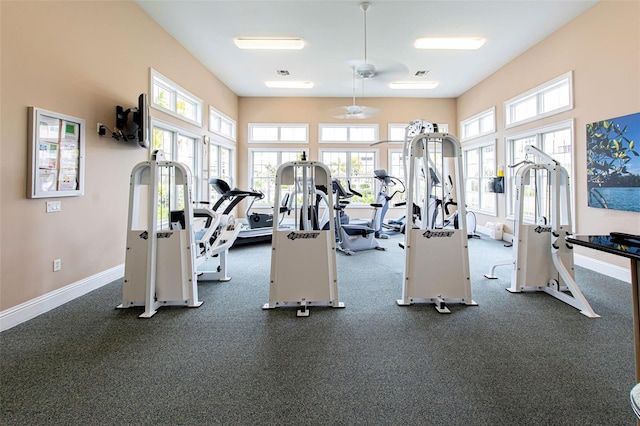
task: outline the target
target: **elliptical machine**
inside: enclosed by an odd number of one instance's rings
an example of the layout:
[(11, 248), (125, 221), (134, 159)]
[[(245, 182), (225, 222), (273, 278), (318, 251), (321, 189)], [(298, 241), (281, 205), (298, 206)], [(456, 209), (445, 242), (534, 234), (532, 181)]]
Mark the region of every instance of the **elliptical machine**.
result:
[[(376, 238), (387, 239), (388, 235), (385, 233), (384, 228), (390, 229), (391, 231), (400, 232), (404, 232), (404, 224), (400, 221), (390, 221), (385, 225), (384, 219), (389, 207), (390, 201), (398, 194), (404, 193), (406, 189), (405, 186), (401, 180), (387, 174), (386, 170), (381, 169), (379, 170), (374, 170), (375, 178), (379, 180), (381, 185), (375, 203), (370, 204), (373, 208), (370, 226), (374, 229)], [(389, 192), (398, 184), (402, 189), (397, 189), (389, 195)]]

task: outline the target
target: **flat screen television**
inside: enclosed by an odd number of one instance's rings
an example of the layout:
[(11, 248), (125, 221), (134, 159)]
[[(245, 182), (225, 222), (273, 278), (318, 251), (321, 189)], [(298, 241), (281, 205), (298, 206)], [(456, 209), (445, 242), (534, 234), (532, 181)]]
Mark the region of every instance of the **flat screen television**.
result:
[(136, 143), (141, 147), (145, 148), (149, 148), (149, 106), (147, 96), (144, 92), (138, 96), (138, 106), (133, 108), (125, 109), (121, 106), (116, 106), (116, 135), (116, 139), (122, 139)]

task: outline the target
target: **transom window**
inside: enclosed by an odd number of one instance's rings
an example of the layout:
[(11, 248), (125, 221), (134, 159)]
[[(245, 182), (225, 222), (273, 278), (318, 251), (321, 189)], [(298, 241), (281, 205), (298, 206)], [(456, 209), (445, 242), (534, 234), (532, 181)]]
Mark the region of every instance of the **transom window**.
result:
[(460, 128), (461, 140), (466, 140), (490, 134), (495, 132), (495, 106), (460, 122)]
[(308, 123), (284, 124), (272, 123), (268, 124), (249, 123), (249, 143), (308, 143), (309, 140)]
[(375, 201), (375, 179), (374, 171), (377, 165), (377, 150), (320, 150), (320, 161), (329, 167), (331, 172), (332, 178), (338, 179), (345, 189), (350, 185), (355, 190), (362, 194), (362, 197), (354, 197), (350, 200), (352, 205), (369, 205)]
[(507, 128), (569, 110), (573, 108), (573, 93), (572, 72), (568, 72), (527, 92), (509, 100), (504, 103), (505, 119), (505, 125)]
[(496, 203), (496, 194), (490, 191), (490, 186), (491, 178), (496, 176), (496, 165), (495, 142), (491, 141), (464, 148), (464, 167), (465, 203), (469, 209), (492, 215), (497, 214)]
[(214, 133), (215, 133), (235, 142), (236, 140), (236, 121), (227, 116), (211, 106), (209, 108), (209, 130)]
[(202, 127), (203, 117), (203, 101), (177, 84), (153, 69), (151, 69), (151, 74), (150, 78), (151, 84), (151, 106), (173, 116), (177, 117), (189, 123)]
[(341, 143), (345, 142), (358, 143), (370, 143), (378, 141), (378, 124), (319, 124), (319, 143)]

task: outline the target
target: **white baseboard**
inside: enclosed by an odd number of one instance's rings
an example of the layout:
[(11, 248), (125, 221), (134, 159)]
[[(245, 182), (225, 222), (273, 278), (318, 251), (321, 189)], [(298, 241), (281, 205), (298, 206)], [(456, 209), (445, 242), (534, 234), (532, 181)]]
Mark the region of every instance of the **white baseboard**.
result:
[(0, 332), (7, 330), (19, 324), (34, 318), (42, 314), (58, 307), (74, 299), (114, 281), (124, 276), (124, 264), (122, 264), (56, 290), (28, 301), (16, 306), (0, 312)]
[(624, 282), (631, 283), (630, 268), (626, 268), (612, 264), (586, 256), (577, 254), (574, 254), (574, 264), (581, 267), (606, 275)]

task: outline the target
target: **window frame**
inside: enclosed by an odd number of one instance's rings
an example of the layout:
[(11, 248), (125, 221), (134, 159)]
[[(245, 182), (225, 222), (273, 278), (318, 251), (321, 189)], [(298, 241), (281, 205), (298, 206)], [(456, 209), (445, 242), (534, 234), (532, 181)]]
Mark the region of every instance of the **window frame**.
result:
[[(150, 68), (150, 94), (149, 98), (151, 107), (181, 120), (192, 125), (203, 128), (203, 112), (204, 104), (203, 100), (152, 68)], [(179, 96), (189, 101), (195, 108), (195, 120), (181, 114), (177, 110), (177, 104)], [(155, 102), (155, 97), (154, 95), (156, 86), (159, 86), (170, 92), (171, 96), (169, 108)]]
[[(460, 140), (463, 141), (475, 139), (487, 136), (496, 132), (496, 123), (495, 106), (493, 106), (460, 122)], [(487, 130), (483, 131), (482, 126), (483, 119), (487, 118), (491, 118), (491, 128)], [(478, 127), (478, 133), (470, 135), (464, 130), (477, 123)]]
[[(512, 164), (513, 158), (513, 141), (529, 137), (535, 137), (536, 141), (536, 147), (544, 151), (542, 146), (544, 134), (567, 129), (570, 131), (570, 142), (571, 151), (569, 157), (571, 160), (571, 164), (569, 168), (569, 178), (572, 222), (575, 227), (575, 213), (576, 215), (575, 202), (576, 197), (572, 195), (576, 191), (575, 184), (575, 171), (576, 167), (575, 156), (575, 151), (576, 137), (575, 132), (574, 119), (568, 119), (509, 135), (504, 137), (505, 155), (505, 164)], [(505, 219), (514, 220), (514, 213), (515, 208), (514, 204), (514, 179), (517, 168), (505, 167), (505, 181), (504, 181), (506, 201), (505, 206)], [(529, 222), (530, 217), (524, 217), (525, 222)], [(567, 164), (560, 164), (567, 169)]]
[[(318, 144), (370, 144), (379, 141), (379, 123), (318, 123)], [(346, 140), (323, 140), (322, 137), (323, 130), (329, 128), (347, 128), (347, 136)], [(353, 140), (351, 136), (352, 130), (359, 128), (366, 128), (371, 129), (375, 132), (372, 140)]]
[[(572, 110), (574, 106), (573, 71), (569, 71), (530, 90), (520, 94), (504, 102), (504, 117), (505, 129), (512, 128), (527, 123), (558, 114), (567, 111)], [(567, 85), (568, 104), (549, 111), (543, 112), (541, 110), (543, 103), (541, 99), (544, 95), (557, 86), (564, 84), (565, 82)], [(530, 98), (535, 98), (536, 108), (536, 113), (532, 116), (517, 121), (513, 118), (514, 112), (513, 110), (517, 105)]]
[[(309, 144), (309, 123), (248, 123), (248, 129), (247, 142), (250, 144)], [(275, 128), (277, 131), (277, 138), (274, 140), (269, 140), (253, 139), (253, 130), (256, 128)], [(282, 133), (284, 129), (304, 129), (305, 133), (305, 139), (300, 141), (294, 140), (282, 140)]]
[[(229, 141), (233, 142), (235, 144), (237, 141), (237, 122), (233, 119), (218, 110), (211, 105), (209, 105), (209, 113), (208, 130), (212, 133), (224, 138)], [(216, 119), (219, 119), (221, 124), (223, 123), (228, 123), (231, 130), (229, 134), (214, 126), (213, 124)]]
[[(302, 150), (305, 153), (307, 158), (309, 158), (309, 149), (305, 147), (301, 150), (297, 148), (290, 147), (284, 148), (266, 147), (268, 148), (250, 147), (248, 150), (248, 184), (250, 188), (253, 187), (254, 179), (254, 153), (259, 152), (261, 153), (266, 152), (276, 152), (278, 157), (277, 163), (281, 165), (282, 163), (282, 152), (300, 154)], [(253, 206), (255, 208), (268, 208), (273, 206), (270, 202), (266, 201), (256, 200)], [(276, 175), (273, 176), (274, 192), (275, 194), (275, 181)], [(265, 200), (269, 199), (265, 196)]]
[[(469, 198), (467, 194), (467, 181), (470, 179), (478, 179), (478, 207), (467, 206), (467, 210), (485, 215), (497, 217), (497, 193), (492, 193), (494, 200), (492, 209), (483, 208), (483, 196), (484, 192), (482, 190), (484, 183), (493, 177), (497, 177), (497, 143), (496, 139), (485, 139), (462, 147), (463, 155), (463, 181), (464, 188), (462, 188), (465, 194), (465, 199), (468, 205)], [(467, 154), (471, 151), (477, 151), (478, 151), (479, 164), (480, 168), (480, 172), (478, 178), (470, 177), (468, 171)], [(484, 176), (482, 172), (484, 168), (483, 149), (488, 147), (492, 147), (494, 152), (493, 159), (493, 164), (494, 176)], [(460, 191), (460, 187), (455, 190)]]
[[(336, 153), (340, 153), (344, 152), (347, 153), (346, 170), (345, 169), (346, 180), (352, 180), (350, 171), (351, 167), (351, 153), (355, 152), (358, 153), (366, 152), (374, 154), (373, 169), (375, 170), (379, 168), (379, 162), (380, 158), (379, 150), (375, 148), (368, 148), (358, 149), (358, 147), (352, 147), (346, 148), (339, 147), (341, 148), (318, 148), (318, 158), (320, 162), (323, 162), (323, 154), (327, 152)], [(361, 197), (352, 198), (349, 208), (371, 208), (370, 202), (360, 201)], [(371, 179), (371, 184), (373, 200), (374, 203), (378, 190), (375, 176), (374, 176), (372, 172), (371, 176), (366, 178)], [(331, 164), (326, 164), (331, 170)], [(337, 177), (332, 174), (332, 179)], [(346, 181), (344, 185), (346, 189)]]

